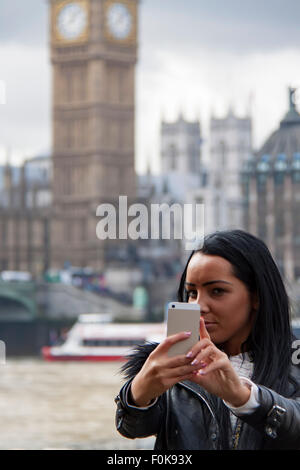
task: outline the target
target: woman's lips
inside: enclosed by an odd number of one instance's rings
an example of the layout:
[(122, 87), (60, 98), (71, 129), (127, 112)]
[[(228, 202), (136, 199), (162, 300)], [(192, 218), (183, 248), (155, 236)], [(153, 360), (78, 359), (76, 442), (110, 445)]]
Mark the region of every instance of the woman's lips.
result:
[(217, 322), (209, 321), (205, 321), (205, 327), (208, 328), (215, 327), (213, 326), (217, 325)]

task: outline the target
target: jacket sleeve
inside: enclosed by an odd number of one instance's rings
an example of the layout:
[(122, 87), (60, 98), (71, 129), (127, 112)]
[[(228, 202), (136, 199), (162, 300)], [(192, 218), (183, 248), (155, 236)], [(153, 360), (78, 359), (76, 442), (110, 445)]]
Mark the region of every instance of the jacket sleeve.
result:
[(300, 449), (300, 397), (292, 398), (286, 398), (266, 387), (258, 385), (258, 395), (259, 407), (252, 413), (248, 415), (239, 416), (242, 420), (252, 426), (263, 434), (270, 443), (273, 441), (275, 447), (279, 446), (283, 449)]
[(154, 404), (146, 408), (140, 408), (129, 405), (126, 397), (132, 381), (132, 378), (122, 387), (119, 394), (115, 399), (117, 406), (115, 421), (116, 427), (119, 433), (124, 436), (131, 439), (148, 437), (157, 434), (160, 428), (160, 424), (163, 417), (163, 405), (164, 397), (162, 396), (157, 399)]

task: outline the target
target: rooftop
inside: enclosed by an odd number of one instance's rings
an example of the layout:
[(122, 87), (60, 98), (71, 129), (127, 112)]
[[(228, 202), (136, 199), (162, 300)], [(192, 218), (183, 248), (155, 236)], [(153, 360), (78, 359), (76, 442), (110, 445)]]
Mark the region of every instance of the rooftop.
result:
[(296, 89), (292, 88), (289, 88), (289, 108), (283, 119), (281, 120), (279, 128), (272, 133), (257, 153), (257, 158), (259, 159), (264, 155), (268, 155), (271, 161), (278, 158), (278, 155), (285, 155), (286, 160), (291, 160), (295, 154), (300, 152), (300, 115), (296, 109), (295, 96)]

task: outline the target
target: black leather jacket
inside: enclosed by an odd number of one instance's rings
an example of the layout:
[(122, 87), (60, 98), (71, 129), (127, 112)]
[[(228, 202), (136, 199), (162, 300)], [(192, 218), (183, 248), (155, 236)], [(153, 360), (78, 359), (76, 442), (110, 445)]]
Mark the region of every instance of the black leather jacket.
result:
[[(176, 384), (159, 397), (155, 404), (145, 409), (140, 409), (129, 405), (126, 400), (127, 392), (132, 380), (156, 345), (143, 346), (139, 351), (130, 361), (127, 375), (129, 379), (121, 389), (120, 394), (114, 399), (117, 405), (116, 418), (116, 426), (119, 433), (128, 438), (142, 438), (154, 435), (156, 436), (155, 450), (200, 450), (223, 449), (220, 433), (219, 420), (208, 393), (198, 385), (188, 380)], [(285, 397), (263, 386), (258, 385), (259, 393), (259, 406), (252, 414), (240, 416), (238, 421), (240, 430), (237, 449), (249, 450), (266, 449), (300, 449), (300, 367), (291, 365), (289, 388)]]

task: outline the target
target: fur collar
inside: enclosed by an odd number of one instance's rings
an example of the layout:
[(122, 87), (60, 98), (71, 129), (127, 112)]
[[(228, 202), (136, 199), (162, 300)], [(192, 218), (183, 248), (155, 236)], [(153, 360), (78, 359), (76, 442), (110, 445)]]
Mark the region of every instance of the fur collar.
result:
[(143, 344), (137, 344), (132, 351), (127, 357), (126, 355), (127, 362), (122, 366), (120, 370), (126, 380), (134, 378), (141, 369), (148, 357), (151, 352), (157, 347), (159, 343), (148, 342)]

